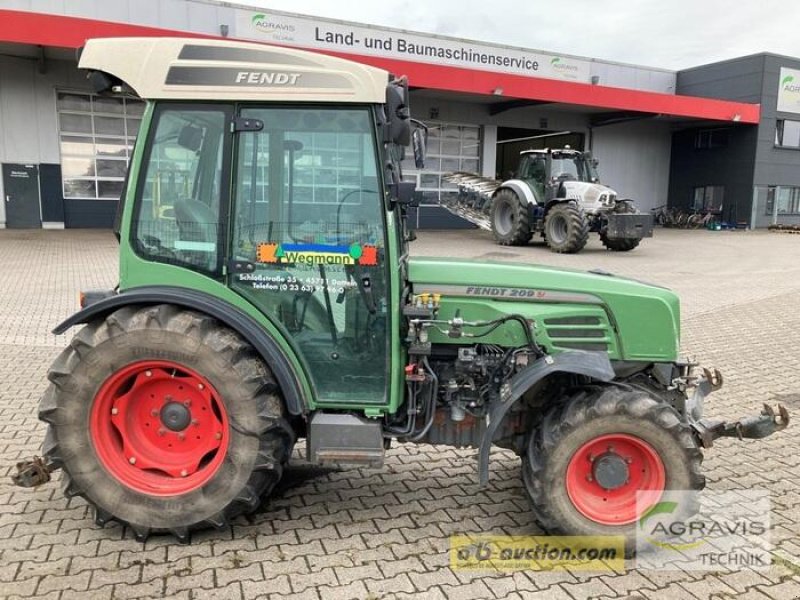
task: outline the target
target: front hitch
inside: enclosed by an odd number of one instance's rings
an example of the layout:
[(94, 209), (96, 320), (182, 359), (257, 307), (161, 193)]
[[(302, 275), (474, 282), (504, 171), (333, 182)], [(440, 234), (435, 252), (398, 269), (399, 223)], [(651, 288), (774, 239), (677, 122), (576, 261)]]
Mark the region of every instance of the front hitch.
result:
[(765, 403), (760, 414), (754, 416), (743, 418), (733, 423), (729, 423), (721, 420), (703, 419), (692, 423), (696, 435), (704, 448), (711, 448), (714, 440), (720, 437), (735, 437), (741, 440), (746, 439), (760, 439), (768, 436), (787, 427), (790, 419), (787, 409), (782, 405), (777, 405), (777, 411)]

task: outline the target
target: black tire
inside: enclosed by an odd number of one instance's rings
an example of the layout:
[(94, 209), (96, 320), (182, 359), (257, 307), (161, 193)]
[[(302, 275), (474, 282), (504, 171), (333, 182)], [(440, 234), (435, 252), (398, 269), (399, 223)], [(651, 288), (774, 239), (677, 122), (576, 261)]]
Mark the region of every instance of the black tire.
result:
[[(40, 403), (39, 418), (49, 424), (43, 449), (46, 459), (63, 469), (62, 482), (66, 497), (81, 496), (94, 508), (95, 522), (101, 526), (112, 519), (130, 527), (138, 540), (145, 540), (150, 533), (170, 532), (182, 542), (188, 542), (191, 530), (210, 527), (223, 528), (237, 515), (254, 511), (279, 480), (294, 443), (294, 434), (286, 419), (285, 405), (271, 372), (252, 347), (237, 334), (206, 315), (168, 305), (144, 307), (125, 307), (84, 327), (52, 365), (47, 377), (51, 382)], [(211, 385), (227, 418), (226, 450), (208, 480), (187, 492), (165, 496), (147, 494), (126, 485), (103, 465), (95, 446), (96, 434), (91, 433), (92, 408), (104, 383), (113, 375), (150, 359), (184, 365), (200, 375)]]
[(635, 249), (640, 244), (641, 240), (640, 238), (623, 238), (609, 239), (604, 232), (600, 234), (600, 239), (603, 245), (609, 250), (623, 252), (629, 251)]
[(491, 221), (493, 235), (498, 244), (503, 245), (517, 246), (526, 245), (532, 237), (532, 233), (528, 208), (512, 190), (502, 189), (496, 195), (493, 200), (491, 212)]
[(601, 436), (610, 434), (633, 436), (649, 444), (662, 462), (665, 474), (665, 489), (702, 490), (706, 481), (700, 471), (702, 456), (689, 427), (672, 407), (640, 390), (631, 391), (612, 386), (583, 388), (561, 405), (550, 410), (530, 438), (522, 463), (523, 480), (537, 519), (548, 532), (569, 535), (616, 535), (625, 537), (626, 555), (630, 556), (635, 549), (635, 521), (624, 524), (604, 524), (588, 518), (573, 502), (567, 490), (567, 469), (572, 458), (584, 444)]
[(544, 229), (544, 235), (548, 246), (554, 253), (576, 253), (583, 249), (588, 241), (589, 233), (589, 225), (582, 210), (572, 202), (562, 202), (551, 207), (545, 216)]

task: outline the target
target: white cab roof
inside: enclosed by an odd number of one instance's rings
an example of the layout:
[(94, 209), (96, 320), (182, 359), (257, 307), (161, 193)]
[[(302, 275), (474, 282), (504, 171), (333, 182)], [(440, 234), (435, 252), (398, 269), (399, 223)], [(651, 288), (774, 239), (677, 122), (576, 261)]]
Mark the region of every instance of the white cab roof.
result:
[(184, 38), (147, 38), (105, 38), (88, 40), (80, 56), (79, 68), (105, 72), (123, 81), (139, 96), (145, 99), (308, 101), (368, 103), (385, 103), (388, 78), (386, 71), (335, 57), (282, 47), (234, 41)]

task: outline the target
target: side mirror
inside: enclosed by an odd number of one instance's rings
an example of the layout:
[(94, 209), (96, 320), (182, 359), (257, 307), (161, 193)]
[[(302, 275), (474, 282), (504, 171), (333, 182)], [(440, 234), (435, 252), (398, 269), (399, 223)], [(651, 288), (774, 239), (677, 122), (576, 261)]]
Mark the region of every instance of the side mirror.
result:
[(203, 137), (203, 129), (187, 124), (180, 130), (177, 141), (179, 146), (194, 152), (199, 151), (202, 145)]
[(394, 80), (390, 82), (386, 89), (386, 103), (385, 108), (388, 127), (388, 137), (391, 142), (400, 146), (408, 146), (411, 142), (411, 129), (409, 117), (410, 113), (408, 103), (409, 95), (407, 79), (403, 77), (398, 80)]

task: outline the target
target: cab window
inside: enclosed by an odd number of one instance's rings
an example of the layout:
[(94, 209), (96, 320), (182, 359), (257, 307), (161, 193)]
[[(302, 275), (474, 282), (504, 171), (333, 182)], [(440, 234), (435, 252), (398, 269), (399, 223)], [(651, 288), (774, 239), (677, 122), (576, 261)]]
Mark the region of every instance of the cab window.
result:
[(146, 157), (138, 189), (138, 200), (134, 226), (133, 245), (139, 255), (150, 260), (186, 266), (205, 272), (216, 272), (220, 270), (222, 228), (220, 207), (222, 199), (226, 125), (229, 121), (229, 111), (223, 107), (173, 107), (167, 105), (157, 108), (150, 134), (149, 153)]

